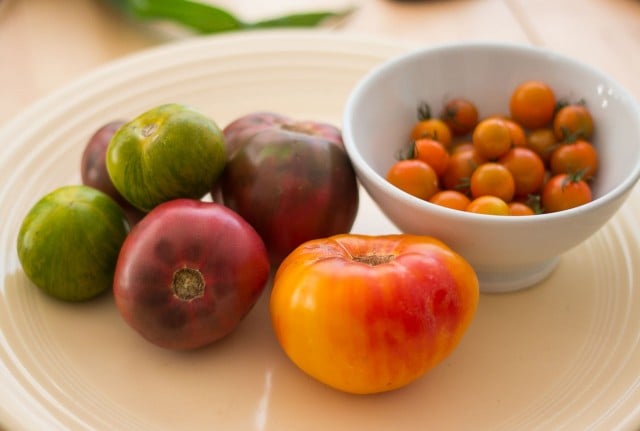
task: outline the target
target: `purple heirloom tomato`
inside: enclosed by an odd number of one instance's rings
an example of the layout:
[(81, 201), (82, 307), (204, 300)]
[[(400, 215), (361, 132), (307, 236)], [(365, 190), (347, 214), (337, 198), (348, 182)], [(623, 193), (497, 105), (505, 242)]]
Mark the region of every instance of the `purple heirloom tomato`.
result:
[(350, 231), (358, 210), (358, 187), (354, 170), (343, 145), (340, 130), (329, 124), (311, 121), (297, 121), (276, 113), (258, 112), (239, 118), (231, 123), (223, 130), (228, 150), (227, 164), (219, 182), (211, 193), (220, 196), (225, 205), (237, 212), (251, 224), (262, 237), (267, 247), (272, 264), (276, 265), (297, 246), (309, 240)]

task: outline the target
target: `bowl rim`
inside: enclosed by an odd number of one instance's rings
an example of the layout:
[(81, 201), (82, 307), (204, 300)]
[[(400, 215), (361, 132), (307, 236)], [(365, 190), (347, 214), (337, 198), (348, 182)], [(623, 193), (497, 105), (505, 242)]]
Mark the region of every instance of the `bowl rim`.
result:
[(489, 224), (500, 223), (520, 224), (524, 225), (528, 224), (569, 218), (584, 212), (592, 212), (619, 198), (626, 193), (630, 192), (640, 179), (640, 153), (633, 166), (623, 180), (606, 193), (583, 205), (558, 212), (536, 214), (532, 216), (520, 216), (506, 217), (468, 212), (449, 208), (435, 204), (411, 195), (390, 184), (364, 160), (353, 139), (352, 116), (355, 111), (354, 106), (362, 95), (373, 79), (405, 63), (409, 63), (425, 56), (435, 55), (444, 51), (469, 50), (499, 50), (515, 53), (551, 58), (555, 61), (561, 61), (586, 70), (614, 87), (619, 98), (633, 110), (632, 114), (637, 120), (635, 126), (640, 137), (640, 102), (621, 84), (613, 77), (589, 64), (548, 48), (509, 42), (480, 41), (442, 43), (425, 46), (415, 47), (404, 53), (395, 55), (373, 67), (358, 80), (349, 93), (343, 108), (342, 123), (344, 146), (357, 172), (365, 177), (386, 193), (393, 195), (406, 203), (430, 209), (443, 216), (447, 215), (462, 221), (475, 221)]

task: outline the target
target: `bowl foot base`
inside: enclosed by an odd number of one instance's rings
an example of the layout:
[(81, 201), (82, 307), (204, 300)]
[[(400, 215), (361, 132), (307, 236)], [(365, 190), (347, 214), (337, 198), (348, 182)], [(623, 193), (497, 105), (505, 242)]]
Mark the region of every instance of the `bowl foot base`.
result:
[(559, 263), (559, 256), (531, 266), (521, 267), (512, 270), (498, 271), (475, 269), (479, 280), (481, 293), (503, 293), (521, 290), (531, 287), (540, 282), (550, 275)]

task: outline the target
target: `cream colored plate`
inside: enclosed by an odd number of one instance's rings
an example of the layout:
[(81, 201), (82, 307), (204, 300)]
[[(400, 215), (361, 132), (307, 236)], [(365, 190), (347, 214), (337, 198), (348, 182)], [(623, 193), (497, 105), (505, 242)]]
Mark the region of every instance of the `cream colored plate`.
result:
[[(20, 269), (15, 249), (16, 234), (23, 215), (40, 196), (60, 185), (79, 182), (79, 160), (85, 141), (97, 127), (114, 118), (129, 117), (163, 102), (183, 102), (202, 109), (223, 125), (235, 117), (256, 110), (272, 110), (302, 118), (340, 122), (345, 98), (357, 79), (378, 62), (409, 47), (377, 40), (302, 31), (234, 35), (193, 40), (143, 53), (117, 62), (36, 104), (0, 132), (0, 232), (2, 284), (0, 300), (0, 424), (10, 429), (183, 430), (419, 430), (639, 429), (640, 423), (640, 230), (636, 220), (640, 210), (640, 196), (638, 188), (621, 212), (590, 240), (563, 256), (557, 270), (542, 284), (520, 293), (482, 296), (476, 320), (454, 354), (433, 371), (405, 389), (377, 396), (352, 396), (336, 392), (308, 378), (286, 359), (274, 340), (266, 307), (266, 295), (232, 336), (205, 350), (179, 354), (151, 346), (122, 322), (109, 295), (90, 303), (73, 305), (50, 300), (33, 287)], [(365, 195), (354, 231), (379, 234), (396, 231)]]

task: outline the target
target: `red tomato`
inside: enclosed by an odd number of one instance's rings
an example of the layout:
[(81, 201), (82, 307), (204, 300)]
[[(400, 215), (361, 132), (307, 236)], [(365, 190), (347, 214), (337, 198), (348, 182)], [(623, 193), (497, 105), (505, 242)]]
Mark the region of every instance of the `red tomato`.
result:
[(275, 275), (270, 301), (271, 318), (278, 341), (289, 358), (303, 371), (324, 384), (345, 392), (363, 394), (388, 391), (407, 385), (437, 365), (455, 349), (471, 322), (478, 304), (479, 290), (477, 277), (469, 263), (438, 240), (429, 237), (408, 235), (368, 236), (347, 234), (306, 242), (285, 259)]
[(270, 272), (270, 266), (265, 245), (254, 229), (236, 213), (218, 204), (188, 199), (178, 199), (158, 205), (131, 230), (122, 247), (117, 261), (113, 288), (116, 305), (124, 320), (147, 340), (163, 348), (179, 350), (194, 349), (214, 342), (232, 332), (256, 302), (264, 288)]

